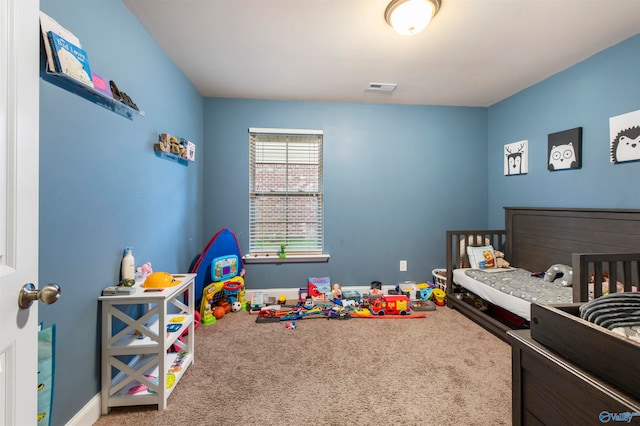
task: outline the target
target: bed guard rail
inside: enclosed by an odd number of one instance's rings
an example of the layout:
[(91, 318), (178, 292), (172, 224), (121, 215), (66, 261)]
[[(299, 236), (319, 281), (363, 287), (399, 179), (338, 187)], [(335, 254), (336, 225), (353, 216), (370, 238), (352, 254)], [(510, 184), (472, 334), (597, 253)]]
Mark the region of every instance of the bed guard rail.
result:
[[(626, 292), (637, 290), (640, 285), (640, 253), (628, 252), (630, 253), (573, 253), (572, 258), (573, 282), (578, 281), (579, 285), (573, 285), (573, 303), (589, 301), (590, 296), (596, 298), (601, 296), (605, 293)], [(592, 283), (592, 295), (589, 294), (589, 283)]]

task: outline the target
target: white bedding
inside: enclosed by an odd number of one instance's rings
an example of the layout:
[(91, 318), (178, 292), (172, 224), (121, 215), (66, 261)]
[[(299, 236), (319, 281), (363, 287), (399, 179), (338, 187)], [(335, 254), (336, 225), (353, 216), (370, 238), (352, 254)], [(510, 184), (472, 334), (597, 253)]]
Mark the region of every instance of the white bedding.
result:
[[(564, 287), (558, 283), (550, 283), (538, 278), (531, 278), (529, 272), (521, 269), (507, 270), (492, 273), (485, 277), (486, 272), (475, 271), (467, 268), (453, 270), (453, 282), (489, 302), (505, 309), (529, 321), (530, 317), (530, 305), (533, 301), (544, 304), (561, 303), (571, 303), (572, 297), (572, 291), (570, 287)], [(477, 280), (468, 275), (476, 275)], [(480, 279), (487, 283), (479, 281)]]
[(502, 292), (492, 287), (486, 285), (466, 275), (464, 267), (453, 271), (453, 282), (461, 286), (485, 300), (493, 304), (501, 307), (529, 321), (530, 319), (530, 303), (527, 301)]

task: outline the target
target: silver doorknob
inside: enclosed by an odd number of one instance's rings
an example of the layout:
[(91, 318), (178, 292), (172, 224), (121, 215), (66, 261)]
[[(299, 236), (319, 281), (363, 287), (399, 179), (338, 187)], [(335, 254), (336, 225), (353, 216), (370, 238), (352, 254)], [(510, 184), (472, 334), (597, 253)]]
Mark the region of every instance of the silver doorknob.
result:
[(28, 309), (32, 304), (32, 302), (38, 299), (45, 304), (50, 304), (55, 303), (61, 294), (61, 289), (59, 285), (54, 283), (47, 284), (42, 290), (38, 290), (33, 283), (27, 283), (20, 289), (18, 304), (21, 309)]

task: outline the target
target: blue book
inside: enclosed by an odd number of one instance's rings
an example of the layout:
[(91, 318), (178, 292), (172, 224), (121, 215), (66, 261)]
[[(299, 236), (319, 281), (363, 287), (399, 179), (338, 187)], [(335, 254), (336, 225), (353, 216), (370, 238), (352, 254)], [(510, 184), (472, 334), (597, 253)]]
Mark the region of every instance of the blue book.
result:
[(57, 70), (61, 73), (66, 75), (92, 88), (94, 87), (87, 53), (81, 48), (55, 33), (49, 30), (48, 35), (54, 55)]

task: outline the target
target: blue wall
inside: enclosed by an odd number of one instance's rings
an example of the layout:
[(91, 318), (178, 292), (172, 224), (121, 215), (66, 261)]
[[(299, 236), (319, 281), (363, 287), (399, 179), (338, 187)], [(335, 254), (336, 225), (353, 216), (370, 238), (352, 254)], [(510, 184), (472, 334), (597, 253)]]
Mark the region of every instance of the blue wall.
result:
[[(504, 227), (504, 206), (590, 207), (627, 208), (640, 208), (640, 162), (633, 162), (614, 164), (609, 161), (609, 118), (640, 109), (640, 34), (624, 41), (489, 108), (488, 121), (489, 227)], [(577, 170), (547, 171), (547, 146), (548, 134), (569, 129), (583, 127), (582, 153), (582, 168)], [(525, 175), (503, 176), (503, 148), (506, 143), (529, 140), (529, 173)]]
[[(309, 276), (328, 275), (346, 285), (365, 285), (375, 279), (386, 283), (430, 279), (432, 268), (444, 265), (444, 233), (447, 228), (503, 227), (503, 206), (512, 205), (640, 208), (640, 194), (636, 189), (640, 171), (640, 162), (611, 165), (608, 159), (608, 117), (640, 109), (640, 35), (628, 40), (489, 108), (469, 108), (215, 99), (203, 99), (119, 0), (41, 0), (41, 9), (79, 36), (95, 71), (116, 81), (146, 113), (130, 121), (46, 82), (40, 82), (40, 283), (60, 282), (64, 294), (56, 304), (39, 308), (42, 321), (58, 325), (57, 372), (53, 424), (66, 424), (100, 389), (100, 309), (97, 299), (102, 288), (117, 282), (122, 248), (133, 245), (137, 263), (152, 261), (155, 270), (184, 271), (216, 230), (228, 226), (236, 232), (244, 253), (248, 247), (248, 127), (324, 129), (325, 248), (332, 260), (319, 264), (247, 265), (248, 288), (301, 287)], [(583, 169), (550, 173), (546, 169), (547, 134), (579, 126), (583, 127)], [(186, 167), (154, 157), (151, 146), (161, 131), (188, 138), (197, 144), (197, 162)], [(529, 139), (529, 174), (503, 177), (502, 156), (503, 144)], [(398, 272), (398, 260), (408, 259), (408, 272)]]
[(77, 35), (88, 54), (92, 69), (117, 83), (145, 113), (145, 117), (136, 117), (131, 121), (45, 81), (40, 80), (40, 283), (57, 282), (62, 286), (62, 298), (51, 306), (39, 306), (40, 318), (45, 324), (56, 323), (58, 332), (55, 399), (53, 410), (53, 424), (64, 424), (100, 391), (100, 308), (97, 299), (104, 287), (118, 283), (122, 248), (131, 245), (138, 265), (150, 260), (155, 271), (184, 272), (202, 248), (202, 159), (186, 167), (154, 156), (152, 146), (161, 131), (184, 137), (196, 143), (201, 155), (203, 148), (203, 99), (196, 90), (119, 0), (66, 1), (42, 0), (40, 9)]
[[(369, 104), (205, 99), (206, 168), (204, 172), (204, 231), (208, 237), (226, 225), (235, 231), (244, 254), (248, 249), (249, 127), (320, 129), (324, 131), (324, 250), (332, 256), (328, 263), (289, 264), (247, 264), (246, 288), (304, 287), (309, 276), (328, 276), (344, 285), (367, 285), (375, 279), (389, 285), (410, 279), (420, 282), (431, 279), (431, 269), (444, 266), (444, 230), (453, 227), (484, 227), (487, 221), (487, 190), (486, 109), (424, 106), (373, 105)], [(399, 272), (399, 260), (408, 260), (408, 272)]]

